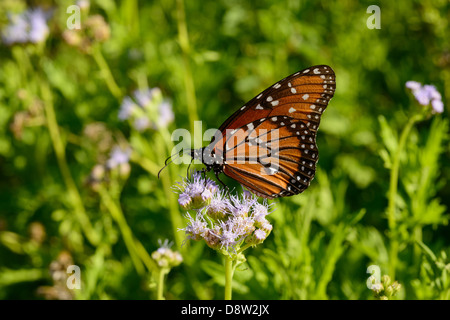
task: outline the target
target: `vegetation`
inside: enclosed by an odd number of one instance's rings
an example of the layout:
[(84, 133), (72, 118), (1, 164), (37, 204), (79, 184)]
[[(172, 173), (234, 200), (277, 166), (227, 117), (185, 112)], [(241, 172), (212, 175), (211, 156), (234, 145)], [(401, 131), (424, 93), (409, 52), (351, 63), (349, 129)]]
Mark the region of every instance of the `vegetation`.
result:
[[(267, 218), (274, 227), (264, 243), (245, 251), (245, 261), (234, 270), (232, 287), (234, 299), (450, 299), (449, 229), (450, 179), (449, 126), (450, 84), (449, 1), (379, 1), (381, 29), (369, 29), (370, 1), (225, 0), (213, 1), (147, 1), (79, 0), (74, 8), (71, 0), (18, 1), (4, 0), (0, 2), (0, 195), (0, 299), (225, 299), (224, 257), (201, 241), (184, 240), (187, 222), (173, 186), (186, 176), (187, 165), (171, 164), (157, 176), (177, 142), (172, 139), (173, 130), (183, 128), (192, 133), (192, 146), (200, 147), (204, 130), (217, 127), (238, 108), (268, 86), (294, 72), (318, 64), (328, 64), (336, 71), (336, 93), (322, 118), (317, 140), (320, 156), (316, 178), (302, 195), (274, 200)], [(406, 84), (410, 81), (433, 85), (442, 99), (420, 100), (425, 93)], [(368, 289), (369, 266), (378, 266), (385, 286)], [(80, 267), (81, 289), (69, 288), (66, 281), (74, 265)], [(222, 175), (224, 182), (240, 191), (239, 185)], [(437, 109), (435, 101), (443, 101), (443, 112)], [(81, 30), (76, 28), (78, 8)]]

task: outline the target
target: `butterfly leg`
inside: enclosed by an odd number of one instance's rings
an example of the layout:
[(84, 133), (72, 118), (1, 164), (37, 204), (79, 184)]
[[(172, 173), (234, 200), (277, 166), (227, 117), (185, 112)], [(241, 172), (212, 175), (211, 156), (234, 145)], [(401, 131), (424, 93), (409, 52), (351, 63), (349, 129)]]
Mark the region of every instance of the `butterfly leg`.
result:
[(219, 173), (217, 172), (215, 172), (216, 177), (219, 182), (228, 190), (226, 191), (229, 191), (229, 187), (219, 178)]

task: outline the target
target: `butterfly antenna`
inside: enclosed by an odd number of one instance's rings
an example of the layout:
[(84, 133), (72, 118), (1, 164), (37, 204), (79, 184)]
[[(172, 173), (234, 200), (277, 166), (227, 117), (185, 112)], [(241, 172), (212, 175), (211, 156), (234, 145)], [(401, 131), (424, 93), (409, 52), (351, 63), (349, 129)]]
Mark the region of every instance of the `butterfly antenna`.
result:
[(189, 170), (192, 163), (194, 159), (193, 157), (191, 160), (191, 161), (188, 166), (187, 171), (187, 176), (189, 180), (190, 178), (190, 173), (189, 175), (190, 171)]
[(179, 154), (174, 154), (170, 156), (165, 160), (165, 164), (162, 169), (159, 170), (158, 175), (158, 179), (160, 178), (160, 174), (162, 171), (164, 169), (175, 160), (180, 157), (180, 152), (183, 150), (181, 150), (177, 153)]

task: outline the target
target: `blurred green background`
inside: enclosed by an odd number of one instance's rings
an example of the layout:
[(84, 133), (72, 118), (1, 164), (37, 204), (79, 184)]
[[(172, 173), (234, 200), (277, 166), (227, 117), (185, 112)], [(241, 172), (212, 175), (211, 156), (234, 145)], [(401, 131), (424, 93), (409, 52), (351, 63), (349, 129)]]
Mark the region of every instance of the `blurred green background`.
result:
[[(172, 187), (186, 172), (186, 165), (167, 167), (159, 180), (156, 175), (173, 148), (170, 133), (179, 127), (193, 132), (195, 119), (203, 121), (203, 129), (216, 128), (239, 107), (270, 85), (292, 73), (316, 64), (328, 64), (336, 71), (337, 92), (323, 116), (317, 139), (320, 156), (316, 178), (303, 194), (275, 201), (275, 211), (268, 217), (275, 229), (263, 244), (246, 252), (247, 262), (234, 273), (233, 299), (373, 299), (373, 292), (367, 288), (368, 266), (375, 265), (402, 285), (397, 299), (450, 299), (448, 208), (450, 204), (448, 122), (450, 99), (450, 4), (447, 0), (409, 1), (301, 1), (297, 0), (139, 1), (23, 1), (1, 0), (0, 5), (0, 27), (5, 34), (12, 14), (39, 7), (47, 12), (48, 31), (43, 41), (0, 45), (0, 299), (155, 299), (156, 266), (150, 254), (158, 248), (158, 239), (173, 241), (172, 249), (181, 252), (184, 262), (167, 274), (164, 291), (165, 299), (223, 299), (223, 266), (221, 257), (202, 242), (187, 241), (183, 246), (185, 220)], [(135, 121), (118, 119), (125, 97), (132, 97), (135, 89), (160, 88), (160, 98), (172, 106), (173, 122), (138, 130)], [(431, 115), (413, 125), (402, 146), (400, 136), (411, 117), (424, 111), (404, 84), (410, 80), (436, 85), (444, 103), (444, 113)], [(68, 290), (65, 284), (68, 264), (81, 267), (81, 289)], [(129, 159), (107, 171), (109, 161), (116, 145), (130, 151)], [(381, 29), (369, 29), (366, 23), (371, 14), (365, 11), (373, 3), (381, 8)], [(75, 11), (66, 11), (72, 4), (79, 4), (81, 30), (68, 30), (67, 21)], [(397, 156), (399, 166), (398, 192), (392, 192), (392, 168)], [(153, 124), (160, 109), (145, 115)]]

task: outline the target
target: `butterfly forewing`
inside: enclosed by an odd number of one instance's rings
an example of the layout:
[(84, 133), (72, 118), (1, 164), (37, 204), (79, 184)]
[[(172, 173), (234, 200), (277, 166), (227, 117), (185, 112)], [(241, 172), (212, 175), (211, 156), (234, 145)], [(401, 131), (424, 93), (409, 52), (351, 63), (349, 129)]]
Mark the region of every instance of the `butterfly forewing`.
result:
[(223, 172), (243, 185), (256, 194), (266, 198), (273, 198), (298, 194), (307, 188), (314, 177), (318, 153), (316, 142), (316, 133), (318, 129), (321, 116), (334, 94), (336, 86), (334, 72), (329, 66), (322, 65), (311, 67), (293, 74), (279, 81), (262, 92), (247, 103), (226, 120), (219, 129), (222, 137), (212, 141), (209, 147), (216, 154), (220, 153), (224, 157)]

